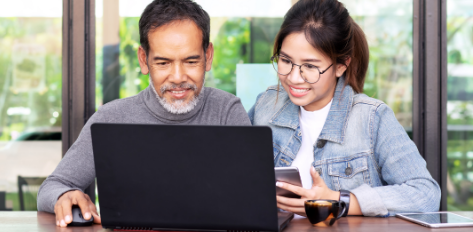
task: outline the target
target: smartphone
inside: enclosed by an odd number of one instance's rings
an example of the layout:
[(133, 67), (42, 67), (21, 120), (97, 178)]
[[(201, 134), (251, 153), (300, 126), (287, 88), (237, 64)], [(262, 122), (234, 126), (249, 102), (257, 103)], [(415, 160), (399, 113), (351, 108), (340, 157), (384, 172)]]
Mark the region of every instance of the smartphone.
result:
[[(302, 187), (301, 179), (300, 176), (299, 171), (297, 167), (275, 167), (275, 173), (276, 181), (289, 183), (290, 184), (297, 186)], [(276, 186), (276, 194), (280, 196), (288, 197), (293, 198), (300, 198), (300, 196), (290, 191), (280, 188)]]

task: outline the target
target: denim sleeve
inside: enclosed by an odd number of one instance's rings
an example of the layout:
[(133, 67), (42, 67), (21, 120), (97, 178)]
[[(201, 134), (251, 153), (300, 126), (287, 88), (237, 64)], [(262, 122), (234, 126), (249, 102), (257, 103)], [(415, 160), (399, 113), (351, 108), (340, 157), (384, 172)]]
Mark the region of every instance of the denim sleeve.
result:
[(252, 125), (254, 124), (254, 119), (255, 109), (255, 105), (253, 105), (248, 112), (248, 115)]
[(425, 160), (421, 156), (416, 146), (396, 119), (392, 110), (386, 104), (381, 104), (371, 115), (370, 127), (372, 138), (371, 144), (374, 154), (384, 186), (376, 187), (372, 187), (366, 184), (362, 185), (357, 188), (352, 190), (358, 201), (363, 215), (368, 216), (393, 216), (397, 213), (406, 212), (430, 212), (439, 210), (441, 193), (440, 188), (427, 169)]
[(257, 96), (255, 104), (252, 106), (248, 112), (248, 115), (252, 125), (254, 125), (254, 119), (255, 113), (255, 109), (258, 104), (260, 99), (261, 99), (261, 97), (265, 92), (258, 94), (258, 96)]

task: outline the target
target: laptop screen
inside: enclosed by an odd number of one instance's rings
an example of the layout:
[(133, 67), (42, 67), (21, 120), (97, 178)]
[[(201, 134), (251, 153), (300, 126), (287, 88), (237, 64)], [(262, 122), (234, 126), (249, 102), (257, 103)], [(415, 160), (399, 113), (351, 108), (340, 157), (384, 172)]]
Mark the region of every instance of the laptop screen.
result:
[(277, 231), (278, 229), (272, 142), (272, 136), (270, 127), (199, 126), (146, 125), (128, 124), (102, 124), (92, 124), (92, 137), (99, 198), (102, 217), (102, 225), (107, 228), (137, 227), (174, 229), (241, 230), (254, 230)]

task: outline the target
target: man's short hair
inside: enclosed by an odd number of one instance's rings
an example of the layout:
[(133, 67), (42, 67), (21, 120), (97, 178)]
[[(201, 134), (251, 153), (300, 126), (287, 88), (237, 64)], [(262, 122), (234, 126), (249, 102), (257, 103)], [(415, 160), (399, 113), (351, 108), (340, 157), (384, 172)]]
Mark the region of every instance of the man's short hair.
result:
[(202, 32), (202, 45), (205, 53), (209, 45), (210, 29), (210, 18), (207, 12), (199, 5), (191, 0), (154, 0), (144, 10), (139, 21), (140, 43), (148, 56), (150, 47), (149, 42), (148, 34), (155, 29), (159, 27), (177, 20), (190, 20), (194, 22)]

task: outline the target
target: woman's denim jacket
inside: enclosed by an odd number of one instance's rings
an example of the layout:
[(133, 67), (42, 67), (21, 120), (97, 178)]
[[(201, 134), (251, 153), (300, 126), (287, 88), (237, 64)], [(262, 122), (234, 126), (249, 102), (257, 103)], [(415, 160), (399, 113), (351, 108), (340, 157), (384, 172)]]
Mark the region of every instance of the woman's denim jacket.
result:
[[(329, 188), (336, 191), (343, 189), (351, 191), (357, 198), (364, 216), (391, 216), (403, 212), (421, 212), (438, 211), (439, 207), (441, 194), (439, 186), (426, 168), (426, 163), (390, 108), (381, 101), (369, 97), (364, 94), (356, 94), (349, 85), (345, 86), (343, 76), (338, 81), (329, 114), (317, 142), (314, 145), (314, 160), (312, 164), (322, 177)], [(257, 97), (256, 103), (248, 113), (253, 125), (267, 125), (272, 129), (273, 137), (274, 165), (278, 167), (290, 166), (297, 154), (301, 145), (302, 137), (299, 121), (299, 106), (293, 104), (282, 87), (272, 86)]]

